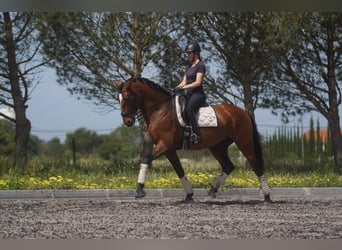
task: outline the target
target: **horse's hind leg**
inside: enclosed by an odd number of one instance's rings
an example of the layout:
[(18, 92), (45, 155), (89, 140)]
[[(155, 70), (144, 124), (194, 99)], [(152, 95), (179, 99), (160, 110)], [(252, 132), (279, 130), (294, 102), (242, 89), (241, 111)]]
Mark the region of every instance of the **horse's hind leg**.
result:
[(259, 149), (257, 151), (253, 146), (253, 141), (249, 142), (245, 142), (243, 143), (240, 141), (235, 141), (236, 144), (240, 150), (244, 155), (250, 164), (252, 166), (253, 170), (257, 176), (260, 184), (261, 185), (261, 189), (264, 195), (265, 201), (270, 201), (270, 196), (271, 190), (264, 175), (263, 166), (262, 154), (261, 150), (260, 145), (258, 145)]
[(221, 187), (228, 176), (234, 169), (234, 166), (228, 156), (227, 149), (230, 144), (229, 142), (224, 142), (222, 143), (214, 146), (210, 148), (209, 148), (211, 152), (216, 159), (220, 164), (222, 169), (222, 172), (220, 176), (218, 176), (216, 180), (212, 184), (208, 194), (209, 195), (214, 198), (216, 197), (216, 194), (219, 188)]

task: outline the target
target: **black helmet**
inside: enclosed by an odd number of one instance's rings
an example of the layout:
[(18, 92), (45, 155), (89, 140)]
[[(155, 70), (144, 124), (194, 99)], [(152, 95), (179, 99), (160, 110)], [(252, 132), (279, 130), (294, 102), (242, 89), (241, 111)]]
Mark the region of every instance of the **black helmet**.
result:
[(193, 42), (193, 43), (188, 44), (186, 48), (186, 52), (200, 52), (201, 50), (199, 44), (197, 42)]

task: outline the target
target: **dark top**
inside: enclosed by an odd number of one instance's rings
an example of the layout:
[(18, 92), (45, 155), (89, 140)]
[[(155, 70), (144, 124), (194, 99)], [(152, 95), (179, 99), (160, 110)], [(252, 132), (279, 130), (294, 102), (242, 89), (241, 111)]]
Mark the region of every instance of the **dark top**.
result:
[[(200, 61), (193, 67), (192, 68), (190, 64), (186, 69), (186, 84), (190, 84), (196, 81), (196, 74), (199, 73), (203, 73), (203, 75), (205, 75), (206, 69), (205, 64), (201, 61)], [(190, 95), (195, 92), (203, 93), (204, 95), (204, 91), (202, 85), (201, 86), (194, 88), (190, 89), (186, 89), (185, 93), (188, 95)]]

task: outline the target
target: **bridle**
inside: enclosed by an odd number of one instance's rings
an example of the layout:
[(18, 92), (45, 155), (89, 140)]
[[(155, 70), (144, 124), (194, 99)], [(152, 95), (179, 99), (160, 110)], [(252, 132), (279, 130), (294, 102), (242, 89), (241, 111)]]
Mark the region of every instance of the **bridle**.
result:
[(135, 117), (137, 113), (137, 107), (136, 102), (134, 96), (131, 96), (130, 94), (129, 98), (127, 98), (123, 97), (122, 93), (126, 92), (130, 93), (132, 91), (130, 90), (123, 90), (125, 91), (120, 91), (119, 94), (119, 101), (121, 104), (122, 99), (128, 100), (129, 99), (131, 100), (134, 106), (134, 108), (132, 108), (136, 111), (126, 112), (121, 112), (121, 116), (124, 118), (128, 116), (132, 116)]
[[(123, 97), (122, 93), (125, 92), (131, 93), (133, 91), (129, 90), (124, 90), (119, 92), (119, 96), (120, 104), (122, 99), (128, 100), (129, 99), (131, 100), (134, 106), (133, 105), (135, 111), (127, 112), (121, 112), (121, 116), (124, 118), (128, 116), (134, 116), (134, 118), (137, 114), (138, 109), (137, 106), (134, 96), (134, 94), (129, 96), (129, 98), (127, 98)], [(169, 96), (168, 98), (164, 99), (157, 103), (149, 107), (145, 107), (144, 110), (149, 113), (153, 113), (152, 112), (157, 110), (158, 106), (167, 101), (171, 99), (170, 98)]]

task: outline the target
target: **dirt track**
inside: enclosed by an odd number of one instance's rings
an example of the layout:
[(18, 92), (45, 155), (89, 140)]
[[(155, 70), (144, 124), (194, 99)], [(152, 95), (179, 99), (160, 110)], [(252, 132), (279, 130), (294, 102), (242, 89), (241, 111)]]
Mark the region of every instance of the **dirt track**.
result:
[(5, 239), (11, 238), (16, 239), (30, 238), (35, 239), (107, 239), (158, 238), (177, 239), (181, 238), (202, 239), (279, 239), (301, 239), (316, 238), (323, 239), (342, 238), (342, 199), (326, 199), (321, 200), (303, 199), (289, 199), (275, 200), (271, 205), (257, 200), (244, 201), (240, 200), (218, 199), (199, 199), (190, 204), (182, 204), (178, 198), (161, 199), (124, 200), (104, 199), (72, 199), (20, 200), (6, 200), (0, 201), (0, 238)]

